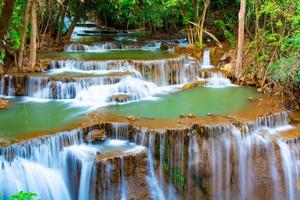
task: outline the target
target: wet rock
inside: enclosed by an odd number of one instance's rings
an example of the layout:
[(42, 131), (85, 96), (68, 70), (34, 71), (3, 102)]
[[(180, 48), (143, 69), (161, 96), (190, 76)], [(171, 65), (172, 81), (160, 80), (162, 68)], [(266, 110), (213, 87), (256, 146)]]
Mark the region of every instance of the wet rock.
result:
[(4, 72), (3, 67), (4, 66), (0, 64), (0, 74), (1, 76)]
[(261, 92), (260, 93), (262, 92), (262, 88), (257, 88), (257, 92)]
[(190, 113), (188, 116), (188, 118), (196, 118), (196, 115), (194, 113)]
[(192, 89), (190, 88), (205, 86), (207, 83), (207, 81), (198, 81), (196, 82), (188, 83), (183, 86), (182, 89), (185, 90)]
[(130, 121), (137, 121), (139, 119), (137, 117), (133, 115), (130, 115), (126, 118)]
[(187, 54), (193, 56), (191, 57), (200, 58), (198, 59), (202, 58), (203, 53), (201, 49), (197, 47), (193, 46), (184, 47), (180, 47), (176, 46), (175, 49), (175, 53), (182, 54)]
[(221, 67), (220, 70), (221, 71), (227, 76), (231, 74), (233, 70), (232, 64), (230, 63), (226, 64), (225, 63), (224, 67)]
[(252, 97), (248, 97), (248, 101), (252, 102), (256, 100)]
[(180, 114), (179, 117), (181, 118), (185, 118), (185, 115), (184, 114)]
[(130, 100), (131, 96), (127, 94), (124, 94), (120, 95), (114, 95), (110, 97), (109, 96), (110, 101), (121, 102), (125, 102)]
[(89, 142), (100, 142), (105, 140), (106, 139), (105, 130), (101, 129), (103, 130), (95, 129), (86, 136), (86, 140)]
[(9, 101), (8, 100), (4, 100), (0, 99), (0, 109), (6, 108), (9, 104)]
[(172, 49), (176, 46), (174, 44), (166, 42), (162, 42), (160, 46), (160, 50), (167, 50)]
[(207, 113), (207, 116), (213, 116), (213, 113)]
[(0, 138), (0, 147), (6, 147), (10, 145), (11, 143), (12, 142), (5, 139)]

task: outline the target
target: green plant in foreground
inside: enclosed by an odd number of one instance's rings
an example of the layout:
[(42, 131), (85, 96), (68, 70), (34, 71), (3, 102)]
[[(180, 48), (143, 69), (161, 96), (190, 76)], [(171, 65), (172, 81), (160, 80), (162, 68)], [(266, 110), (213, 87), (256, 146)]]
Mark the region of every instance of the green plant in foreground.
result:
[[(30, 192), (27, 193), (27, 192), (20, 191), (19, 193), (11, 196), (8, 200), (37, 200), (37, 194)], [(2, 195), (0, 192), (0, 200), (2, 200)]]

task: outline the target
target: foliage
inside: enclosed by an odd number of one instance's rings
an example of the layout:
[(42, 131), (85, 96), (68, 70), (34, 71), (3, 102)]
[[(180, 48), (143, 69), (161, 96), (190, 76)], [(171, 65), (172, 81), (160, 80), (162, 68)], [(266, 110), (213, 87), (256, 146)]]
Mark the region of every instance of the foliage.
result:
[(25, 5), (24, 1), (20, 0), (16, 0), (14, 8), (13, 13), (8, 31), (8, 41), (14, 50), (18, 50), (20, 46), (20, 41), (22, 30), (23, 21), (23, 17), (25, 10)]
[(173, 173), (173, 178), (175, 182), (176, 183), (177, 183), (181, 189), (184, 187), (185, 183), (185, 179), (183, 175), (182, 176), (181, 171), (179, 167), (175, 167)]
[(229, 30), (232, 30), (233, 27), (232, 24), (228, 24), (228, 22), (226, 25), (225, 21), (221, 20), (215, 20), (214, 23), (222, 32), (225, 37), (229, 42), (231, 47), (234, 48), (236, 44), (235, 38), (233, 33)]
[[(37, 194), (29, 192), (28, 193), (26, 192), (21, 191), (17, 194), (16, 195), (12, 195), (9, 199), (10, 200), (37, 200)], [(2, 200), (2, 195), (0, 192), (0, 200)]]
[[(248, 71), (250, 71), (259, 78), (270, 76), (270, 80), (273, 82), (277, 82), (288, 87), (292, 87), (299, 86), (300, 81), (299, 66), (300, 30), (300, 2), (291, 0), (283, 1), (266, 0), (261, 4), (257, 4), (257, 20), (258, 28), (256, 32), (254, 32), (254, 37), (247, 47), (253, 60), (253, 64)], [(253, 12), (253, 10), (249, 10), (248, 12)], [(266, 19), (268, 23), (265, 23)]]

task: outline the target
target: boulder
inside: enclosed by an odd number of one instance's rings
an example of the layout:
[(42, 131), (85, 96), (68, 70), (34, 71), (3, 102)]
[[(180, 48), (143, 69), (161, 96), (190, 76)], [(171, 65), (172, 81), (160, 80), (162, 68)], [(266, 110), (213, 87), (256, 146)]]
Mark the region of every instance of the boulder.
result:
[(9, 105), (9, 101), (7, 100), (0, 99), (0, 109), (4, 109), (5, 108)]
[(133, 115), (130, 115), (126, 118), (130, 121), (136, 121), (137, 119), (137, 117)]
[(110, 101), (121, 102), (125, 102), (129, 100), (130, 100), (131, 96), (128, 94), (121, 94), (119, 95), (114, 95), (110, 97), (109, 96)]
[(196, 87), (205, 86), (207, 83), (207, 81), (198, 81), (196, 82), (188, 83), (184, 85), (183, 85), (182, 89), (185, 90), (186, 90)]
[(194, 113), (190, 113), (188, 116), (188, 118), (196, 118), (195, 114)]
[(100, 142), (105, 140), (106, 139), (105, 130), (101, 129), (102, 130), (96, 129), (93, 130), (93, 131), (89, 133), (86, 137), (86, 140), (89, 142)]

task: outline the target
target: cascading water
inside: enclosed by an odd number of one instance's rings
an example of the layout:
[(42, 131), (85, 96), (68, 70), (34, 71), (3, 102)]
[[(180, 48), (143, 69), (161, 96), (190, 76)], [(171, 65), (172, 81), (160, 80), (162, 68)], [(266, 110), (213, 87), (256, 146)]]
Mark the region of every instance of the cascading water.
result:
[[(145, 99), (153, 99), (153, 96), (162, 93), (171, 92), (179, 88), (180, 84), (197, 81), (198, 64), (194, 59), (187, 57), (178, 57), (180, 58), (151, 61), (86, 61), (70, 60), (52, 61), (49, 77), (29, 77), (28, 82), (27, 93), (30, 97), (46, 99), (72, 99), (77, 102), (99, 106), (104, 106), (114, 102), (117, 97), (123, 97), (121, 102), (128, 101), (133, 101)], [(67, 72), (79, 74), (82, 73), (82, 77), (72, 78), (72, 74), (63, 74)]]
[(69, 52), (106, 52), (109, 50), (118, 50), (122, 49), (131, 50), (135, 49), (136, 51), (137, 49), (144, 50), (157, 50), (160, 48), (161, 42), (153, 42), (137, 45), (139, 44), (132, 44), (130, 45), (117, 42), (106, 42), (104, 43), (86, 44), (74, 43), (69, 45), (65, 47), (64, 51)]
[(0, 90), (0, 94), (1, 96), (5, 96), (5, 78), (3, 75), (1, 78), (0, 87), (1, 85)]
[(75, 99), (78, 94), (84, 90), (88, 90), (89, 87), (97, 85), (109, 85), (117, 83), (120, 81), (120, 77), (102, 77), (80, 78), (60, 78), (54, 79), (47, 77), (29, 77), (28, 81), (27, 90), (27, 95), (31, 97), (46, 99)]
[(205, 49), (203, 52), (203, 58), (201, 68), (204, 69), (210, 69), (215, 68), (213, 67), (215, 66), (211, 65), (210, 58), (210, 49)]
[(153, 82), (159, 86), (166, 86), (178, 84), (183, 84), (188, 82), (192, 82), (197, 80), (197, 74), (199, 69), (200, 69), (198, 64), (195, 59), (189, 57), (181, 56), (182, 57), (171, 59), (158, 60), (150, 61), (122, 61), (124, 60), (116, 61), (86, 61), (70, 60), (52, 61), (51, 64), (52, 73), (66, 71), (71, 72), (75, 70), (74, 72), (82, 72), (93, 71), (93, 73), (102, 72), (115, 71), (124, 72), (128, 71), (139, 72), (142, 78), (148, 81)]
[(15, 92), (14, 77), (11, 75), (7, 75), (9, 76), (1, 76), (0, 87), (0, 95), (2, 96), (11, 97), (15, 96)]
[[(110, 165), (114, 169), (122, 171), (118, 184), (120, 187), (121, 199), (127, 199), (126, 194), (125, 164), (124, 157), (113, 157), (113, 160), (119, 160), (120, 164), (116, 165), (115, 161), (108, 159), (97, 161), (97, 155), (99, 151), (103, 154), (113, 152), (124, 152), (125, 155), (129, 153), (137, 153), (143, 151), (143, 147), (129, 144), (125, 141), (115, 140), (108, 140), (102, 145), (84, 143), (84, 135), (82, 129), (69, 132), (65, 132), (54, 136), (48, 136), (23, 143), (1, 148), (0, 151), (0, 162), (1, 166), (0, 173), (0, 191), (5, 199), (12, 195), (21, 191), (37, 193), (41, 199), (49, 200), (54, 199), (68, 199), (89, 200), (96, 199), (96, 183), (103, 178), (101, 173), (97, 174), (100, 166), (99, 162)], [(111, 174), (111, 177), (104, 176), (110, 181), (115, 174)]]
[(233, 85), (229, 79), (225, 77), (223, 73), (219, 71), (217, 71), (215, 67), (211, 64), (210, 59), (210, 51), (209, 49), (205, 49), (203, 55), (203, 59), (202, 64), (200, 68), (201, 68), (199, 72), (200, 80), (203, 80), (207, 82), (206, 87), (215, 88), (221, 88), (230, 86), (234, 86)]
[(148, 148), (148, 174), (146, 178), (148, 182), (149, 191), (153, 199), (189, 199), (193, 198), (204, 199), (298, 199), (300, 194), (297, 188), (300, 180), (299, 171), (300, 152), (299, 149), (300, 143), (294, 140), (292, 142), (274, 137), (284, 130), (292, 128), (288, 123), (288, 117), (286, 113), (279, 113), (277, 114), (261, 117), (256, 120), (252, 123), (246, 123), (241, 130), (232, 125), (218, 125), (206, 127), (206, 137), (194, 130), (187, 134), (183, 132), (164, 132), (160, 134), (148, 132), (144, 129), (136, 133), (135, 137), (128, 133), (129, 129), (125, 124), (120, 124), (113, 128), (114, 135), (121, 135), (125, 138), (131, 138), (139, 144), (145, 144)]

